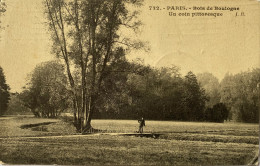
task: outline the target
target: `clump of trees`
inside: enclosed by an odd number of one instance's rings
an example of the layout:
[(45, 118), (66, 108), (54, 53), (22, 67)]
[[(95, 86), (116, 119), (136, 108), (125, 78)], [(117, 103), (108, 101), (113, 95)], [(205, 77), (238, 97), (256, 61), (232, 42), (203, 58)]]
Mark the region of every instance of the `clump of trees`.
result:
[(16, 93), (10, 93), (10, 100), (8, 104), (8, 109), (6, 113), (6, 115), (25, 115), (32, 114), (29, 108), (25, 107), (23, 102), (20, 97), (20, 95), (17, 91)]
[[(196, 121), (203, 121), (222, 122), (227, 119), (229, 112), (224, 103), (220, 103), (220, 96), (216, 95), (220, 93), (217, 85), (215, 92), (212, 96), (210, 92), (212, 88), (204, 89), (201, 83), (201, 77), (197, 79), (196, 75), (191, 72), (187, 73), (183, 78), (181, 75), (178, 67), (174, 66), (170, 67), (164, 67), (159, 69), (146, 66), (141, 63), (133, 63), (125, 62), (121, 64), (130, 72), (110, 73), (108, 79), (104, 79), (105, 87), (103, 91), (103, 99), (99, 104), (98, 110), (94, 116), (96, 118), (109, 118), (132, 119), (136, 119), (142, 116), (148, 119), (159, 120), (173, 120)], [(214, 103), (214, 105), (210, 105), (209, 103)], [(115, 66), (119, 67), (119, 63)], [(213, 88), (216, 88), (213, 83)], [(208, 75), (208, 73), (202, 75)], [(218, 80), (217, 83), (219, 85)]]
[(205, 118), (207, 121), (216, 122), (222, 122), (223, 124), (224, 120), (228, 120), (229, 110), (227, 108), (225, 104), (221, 103), (218, 103), (216, 104), (212, 107), (207, 108), (205, 114)]
[(207, 108), (211, 108), (215, 105), (219, 103), (220, 103), (221, 96), (220, 91), (220, 84), (218, 80), (213, 74), (206, 72), (205, 73), (201, 73), (197, 75), (198, 82), (200, 85), (205, 91), (205, 95), (207, 96), (208, 100), (206, 102), (206, 106)]
[(224, 79), (219, 83), (218, 79), (210, 73), (203, 73), (196, 76), (191, 72), (182, 78), (177, 67), (156, 69), (141, 64), (133, 63), (124, 63), (123, 67), (131, 66), (132, 71), (127, 73), (110, 73), (109, 77), (105, 82), (107, 92), (104, 98), (104, 102), (100, 102), (98, 111), (95, 116), (97, 118), (120, 118), (135, 119), (144, 115), (147, 119), (166, 120), (208, 121), (215, 122), (224, 122), (224, 120), (229, 120), (254, 123), (259, 121), (259, 114), (260, 74), (259, 69), (255, 69), (245, 72), (239, 73), (235, 75), (226, 75)]
[(45, 62), (38, 65), (29, 76), (28, 84), (24, 88), (23, 93), (19, 94), (19, 98), (23, 101), (23, 105), (30, 109), (36, 117), (57, 117), (58, 115), (69, 107), (69, 92), (67, 88), (67, 79), (64, 73), (64, 69), (63, 65), (55, 61), (48, 61), (50, 62)]
[(194, 74), (190, 71), (185, 77), (181, 77), (178, 67), (174, 66), (161, 68), (159, 69), (144, 65), (140, 63), (133, 63), (125, 62), (123, 66), (126, 68), (130, 69), (129, 72), (124, 72), (116, 73), (114, 72), (110, 73), (108, 79), (103, 80), (105, 85), (103, 91), (104, 92), (103, 101), (99, 103), (99, 108), (94, 116), (96, 118), (109, 118), (132, 119), (140, 118), (143, 115), (146, 119), (163, 120), (179, 120), (200, 121), (204, 120), (204, 113), (205, 103), (207, 99), (204, 90), (200, 86)]
[(8, 105), (10, 98), (10, 88), (8, 84), (6, 82), (5, 76), (3, 70), (1, 66), (0, 67), (0, 116), (1, 116), (7, 111)]
[(204, 73), (202, 73), (198, 74), (197, 78), (200, 85), (204, 90), (207, 98), (206, 103), (206, 107), (203, 109), (205, 110), (204, 115), (206, 121), (217, 122), (224, 122), (224, 120), (230, 120), (230, 112), (227, 108), (225, 104), (220, 102), (221, 99), (221, 95), (220, 84), (218, 80), (213, 74), (206, 72)]
[(247, 70), (249, 71), (239, 73), (234, 75), (228, 74), (225, 76), (221, 83), (221, 102), (225, 103), (230, 111), (231, 111), (232, 119), (243, 122), (259, 122), (259, 108), (260, 86), (259, 88), (260, 80), (260, 69), (258, 68), (259, 69)]

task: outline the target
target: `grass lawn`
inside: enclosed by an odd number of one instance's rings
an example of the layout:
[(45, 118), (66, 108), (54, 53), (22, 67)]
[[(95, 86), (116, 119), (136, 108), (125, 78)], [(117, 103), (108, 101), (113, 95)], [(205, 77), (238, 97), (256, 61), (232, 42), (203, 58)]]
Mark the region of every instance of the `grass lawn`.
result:
[[(19, 121), (17, 119), (5, 120), (0, 120), (0, 129), (8, 123), (12, 123), (14, 125), (8, 129), (11, 130), (19, 131), (17, 135), (11, 133), (12, 137), (6, 138), (3, 133), (0, 136), (0, 160), (5, 163), (10, 164), (50, 164), (73, 165), (113, 165), (117, 164), (126, 165), (204, 165), (243, 165), (248, 163), (255, 156), (259, 145), (258, 138), (259, 126), (254, 124), (230, 123), (219, 124), (215, 123), (180, 122), (154, 121), (147, 121), (145, 131), (163, 134), (157, 139), (141, 137), (129, 136), (95, 135), (56, 137), (51, 137), (47, 135), (66, 135), (75, 133), (74, 128), (68, 124), (59, 120), (50, 120), (56, 122), (45, 126), (47, 130), (39, 131), (33, 131), (29, 129), (20, 129), (19, 125), (39, 123), (45, 123), (49, 120), (38, 120), (34, 118), (28, 119), (24, 118)], [(138, 126), (137, 121), (125, 120), (93, 120), (92, 124), (94, 128), (106, 130), (112, 132), (133, 132), (137, 130)], [(32, 137), (26, 137), (22, 136), (22, 131), (25, 131), (25, 136), (34, 136)], [(45, 135), (47, 137), (36, 137)]]

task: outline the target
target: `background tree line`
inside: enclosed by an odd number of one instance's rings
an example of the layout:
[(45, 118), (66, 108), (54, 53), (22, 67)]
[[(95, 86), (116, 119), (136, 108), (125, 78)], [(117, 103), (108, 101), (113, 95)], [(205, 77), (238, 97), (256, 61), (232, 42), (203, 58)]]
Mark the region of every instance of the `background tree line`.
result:
[[(234, 75), (227, 74), (223, 80), (219, 83), (217, 78), (209, 73), (204, 73), (196, 75), (191, 72), (187, 73), (185, 76), (181, 76), (179, 68), (175, 66), (159, 68), (155, 68), (145, 65), (140, 61), (129, 62), (125, 58), (121, 58), (111, 64), (104, 80), (102, 88), (100, 90), (100, 97), (97, 101), (96, 110), (92, 118), (117, 119), (136, 119), (143, 116), (147, 119), (160, 120), (202, 121), (222, 122), (225, 120), (231, 120), (245, 122), (259, 122), (259, 115), (258, 111), (259, 107), (259, 88), (256, 87), (260, 80), (260, 70), (256, 69)], [(25, 90), (20, 95), (27, 107), (31, 109), (36, 116), (53, 117), (57, 116), (62, 112), (71, 112), (73, 105), (73, 100), (64, 72), (64, 66), (56, 61), (50, 61), (37, 66), (33, 72)], [(76, 70), (73, 73), (77, 87), (77, 95), (80, 99), (80, 72)]]

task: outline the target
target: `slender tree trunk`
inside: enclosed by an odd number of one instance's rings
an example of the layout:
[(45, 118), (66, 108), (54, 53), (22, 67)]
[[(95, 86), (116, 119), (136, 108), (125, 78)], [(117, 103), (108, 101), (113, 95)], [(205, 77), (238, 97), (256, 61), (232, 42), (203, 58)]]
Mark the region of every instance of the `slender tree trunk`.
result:
[(97, 28), (96, 22), (95, 11), (94, 7), (91, 6), (90, 10), (91, 10), (90, 16), (91, 22), (89, 26), (90, 26), (90, 52), (92, 56), (92, 76), (90, 92), (89, 92), (90, 94), (88, 106), (88, 110), (84, 110), (84, 117), (83, 128), (82, 132), (87, 132), (92, 128), (91, 123), (95, 99), (94, 95), (96, 92), (96, 87), (95, 89), (96, 84), (97, 70), (96, 72), (97, 62), (96, 43), (96, 26)]
[(91, 95), (89, 99), (87, 112), (86, 112), (85, 116), (84, 127), (84, 132), (89, 132), (93, 129), (91, 123), (92, 117), (95, 110), (96, 95), (95, 97), (95, 95)]
[(74, 18), (71, 14), (71, 17), (73, 20), (75, 26), (76, 32), (76, 39), (79, 49), (80, 62), (81, 72), (81, 110), (82, 111), (78, 112), (78, 117), (80, 121), (80, 124), (81, 132), (85, 126), (83, 122), (82, 124), (82, 119), (84, 119), (84, 115), (86, 115), (86, 77), (86, 68), (88, 60), (88, 53), (85, 60), (84, 57), (84, 55), (82, 41), (82, 34), (79, 23), (79, 15), (78, 0), (74, 0), (74, 12), (75, 16)]
[[(54, 11), (51, 10), (51, 4), (49, 4), (53, 1), (46, 0), (46, 4), (48, 9), (49, 14), (52, 27), (54, 30), (54, 32), (59, 43), (61, 53), (62, 53), (63, 58), (66, 65), (66, 69), (70, 85), (72, 89), (73, 96), (74, 118), (74, 125), (78, 128), (80, 118), (79, 115), (79, 105), (77, 96), (76, 91), (74, 80), (71, 73), (70, 68), (67, 50), (66, 40), (64, 31), (64, 27), (62, 17), (61, 5), (59, 3), (58, 11), (59, 17), (60, 15), (60, 20), (57, 19), (57, 16), (56, 10)], [(58, 30), (59, 29), (62, 35), (60, 36), (59, 37)], [(77, 116), (77, 112), (78, 114), (78, 119)], [(55, 19), (56, 17), (56, 20), (53, 19)], [(63, 40), (63, 45), (62, 43)]]
[(101, 73), (98, 75), (96, 70), (98, 53), (96, 51), (96, 29), (97, 25), (96, 14), (93, 7), (91, 7), (91, 21), (90, 30), (91, 44), (92, 64), (92, 80), (91, 85), (90, 96), (88, 105), (88, 109), (84, 117), (84, 131), (87, 131), (92, 130), (91, 122), (93, 114), (95, 110), (95, 106), (99, 91), (100, 91), (101, 85), (102, 82), (104, 77), (105, 71), (105, 69), (109, 60), (112, 44), (112, 37), (114, 25), (113, 21), (117, 6), (117, 2), (116, 2), (114, 3), (113, 4), (112, 21), (110, 26), (108, 39), (107, 44), (107, 50), (104, 56), (104, 58), (101, 69)]
[(74, 98), (73, 100), (73, 105), (74, 111), (73, 109), (74, 112), (73, 113), (74, 121), (73, 121), (75, 125), (77, 122), (77, 115), (76, 106), (76, 102)]

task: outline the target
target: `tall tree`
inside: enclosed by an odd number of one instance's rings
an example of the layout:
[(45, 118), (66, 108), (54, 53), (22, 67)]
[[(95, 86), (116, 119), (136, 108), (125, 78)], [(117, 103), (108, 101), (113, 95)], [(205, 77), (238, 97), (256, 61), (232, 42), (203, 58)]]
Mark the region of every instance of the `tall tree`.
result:
[[(129, 10), (128, 6), (132, 5), (136, 7), (142, 5), (142, 0), (88, 0), (84, 1), (78, 0), (72, 0), (68, 1), (60, 0), (45, 0), (46, 12), (48, 15), (50, 30), (52, 33), (54, 50), (57, 56), (63, 59), (66, 65), (67, 73), (74, 99), (74, 125), (83, 132), (87, 131), (92, 128), (91, 123), (92, 116), (96, 109), (96, 103), (100, 97), (104, 79), (106, 79), (110, 64), (120, 57), (125, 55), (125, 50), (129, 50), (131, 48), (142, 48), (144, 45), (140, 42), (133, 41), (123, 35), (122, 30), (131, 30), (136, 31), (141, 23), (135, 20), (139, 12), (134, 10)], [(75, 85), (75, 81), (71, 73), (72, 65), (80, 69), (81, 81), (79, 85)], [(77, 86), (80, 87), (81, 94), (79, 97), (76, 92)]]
[(7, 111), (8, 105), (10, 99), (10, 95), (9, 91), (10, 89), (8, 84), (6, 84), (6, 80), (5, 77), (2, 67), (0, 65), (0, 116), (1, 116)]
[(205, 117), (204, 116), (205, 103), (207, 99), (205, 95), (205, 90), (199, 86), (196, 75), (191, 72), (188, 72), (184, 79), (184, 86), (185, 88), (183, 101), (185, 106), (184, 109), (184, 114), (186, 114), (186, 118), (190, 120), (196, 121), (197, 120), (201, 120)]

